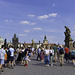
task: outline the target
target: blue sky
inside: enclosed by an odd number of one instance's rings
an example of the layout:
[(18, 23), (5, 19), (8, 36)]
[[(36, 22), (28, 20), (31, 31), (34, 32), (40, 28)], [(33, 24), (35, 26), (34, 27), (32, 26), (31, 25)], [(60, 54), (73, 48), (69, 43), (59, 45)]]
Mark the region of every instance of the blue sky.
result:
[(36, 42), (38, 42), (40, 40), (42, 44), (44, 37), (44, 35), (46, 35), (49, 42), (50, 43), (55, 43), (64, 44), (64, 40), (65, 38), (64, 33), (65, 29), (64, 26), (68, 26), (70, 28), (71, 32), (71, 36), (74, 41), (75, 39), (75, 24), (74, 26), (75, 22), (75, 7), (74, 9), (75, 5), (75, 0), (0, 0), (0, 37), (1, 35), (4, 40), (6, 37), (9, 42), (12, 38), (15, 33), (19, 39), (19, 42), (24, 42), (24, 41), (28, 43), (30, 43), (32, 39)]

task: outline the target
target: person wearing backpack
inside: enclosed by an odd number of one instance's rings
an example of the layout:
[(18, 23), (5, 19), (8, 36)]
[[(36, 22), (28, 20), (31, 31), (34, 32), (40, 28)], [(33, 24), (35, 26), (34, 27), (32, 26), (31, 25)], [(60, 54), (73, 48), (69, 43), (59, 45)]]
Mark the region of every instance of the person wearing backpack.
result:
[(75, 50), (73, 49), (71, 53), (71, 57), (74, 67), (75, 65)]
[(60, 66), (64, 65), (63, 64), (64, 52), (64, 48), (61, 46), (60, 45), (58, 49), (59, 51), (59, 56)]

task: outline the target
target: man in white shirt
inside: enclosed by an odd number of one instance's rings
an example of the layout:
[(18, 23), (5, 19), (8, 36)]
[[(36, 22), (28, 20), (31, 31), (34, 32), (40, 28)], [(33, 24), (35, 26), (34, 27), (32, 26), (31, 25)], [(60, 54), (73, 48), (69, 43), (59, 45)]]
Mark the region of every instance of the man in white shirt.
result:
[(0, 68), (2, 72), (4, 71), (3, 68), (4, 60), (6, 52), (5, 53), (4, 46), (2, 46), (2, 48), (0, 50)]
[(9, 65), (13, 70), (14, 68), (13, 69), (14, 62), (14, 51), (15, 51), (11, 45), (9, 49), (9, 50), (11, 53), (10, 58)]

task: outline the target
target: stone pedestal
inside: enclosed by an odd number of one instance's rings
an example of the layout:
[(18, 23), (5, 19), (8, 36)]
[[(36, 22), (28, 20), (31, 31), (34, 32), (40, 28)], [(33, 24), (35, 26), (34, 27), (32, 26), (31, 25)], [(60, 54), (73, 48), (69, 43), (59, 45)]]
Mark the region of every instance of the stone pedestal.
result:
[(72, 41), (74, 40), (70, 40), (69, 43), (69, 49), (72, 50), (73, 49), (73, 45)]

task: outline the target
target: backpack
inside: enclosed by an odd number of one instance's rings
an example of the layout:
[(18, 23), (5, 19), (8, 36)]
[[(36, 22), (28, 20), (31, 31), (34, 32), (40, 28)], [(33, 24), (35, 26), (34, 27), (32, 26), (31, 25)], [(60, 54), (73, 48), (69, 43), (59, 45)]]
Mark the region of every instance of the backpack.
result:
[(64, 54), (63, 48), (62, 47), (59, 51), (59, 54)]
[(52, 56), (52, 53), (50, 53), (50, 56)]
[(75, 52), (72, 52), (71, 54), (72, 55), (70, 56), (75, 58)]
[(10, 49), (7, 53), (7, 55), (9, 58), (11, 54)]

